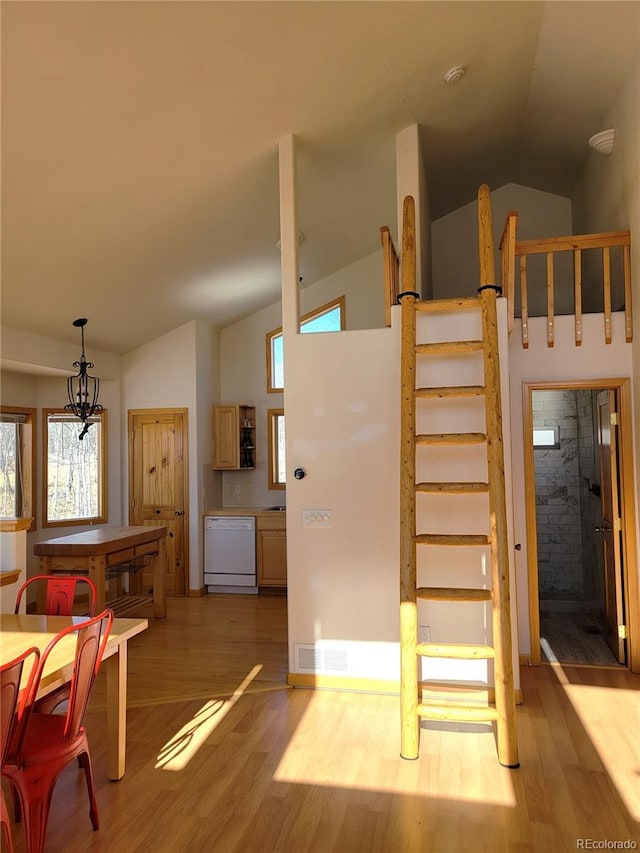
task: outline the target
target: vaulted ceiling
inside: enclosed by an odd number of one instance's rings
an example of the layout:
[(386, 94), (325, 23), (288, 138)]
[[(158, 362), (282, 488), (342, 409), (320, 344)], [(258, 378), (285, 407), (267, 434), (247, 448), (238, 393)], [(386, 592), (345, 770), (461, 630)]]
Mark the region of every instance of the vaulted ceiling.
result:
[[(434, 219), (472, 200), (480, 182), (496, 188), (510, 181), (569, 196), (588, 154), (587, 138), (598, 131), (639, 49), (640, 3), (632, 2), (265, 2), (112, 2), (2, 2), (2, 325), (76, 343), (72, 319), (88, 316), (91, 347), (121, 354), (195, 317), (223, 326), (279, 298), (277, 139), (286, 133), (296, 135), (299, 173), (299, 224), (305, 236), (300, 255), (305, 284), (314, 281), (377, 249), (379, 225), (395, 223), (395, 134), (409, 124), (420, 124)], [(466, 68), (466, 77), (451, 86), (444, 82), (445, 71), (458, 64)]]

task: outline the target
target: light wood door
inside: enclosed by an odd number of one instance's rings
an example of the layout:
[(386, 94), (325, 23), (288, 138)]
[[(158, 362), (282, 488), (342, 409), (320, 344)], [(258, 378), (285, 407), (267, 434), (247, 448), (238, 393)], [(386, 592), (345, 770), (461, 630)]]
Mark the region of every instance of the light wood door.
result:
[[(186, 567), (188, 563), (188, 546), (186, 536), (188, 507), (187, 472), (187, 410), (161, 409), (129, 411), (129, 495), (130, 503), (129, 520), (131, 525), (164, 526), (168, 527), (166, 588), (168, 594), (184, 595), (186, 587)], [(142, 581), (146, 591), (152, 586), (151, 568), (145, 566)]]
[(597, 529), (602, 541), (604, 564), (606, 640), (620, 664), (626, 661), (624, 637), (620, 636), (619, 627), (625, 625), (622, 583), (622, 566), (620, 508), (618, 477), (618, 459), (615, 428), (611, 422), (611, 417), (615, 412), (615, 391), (605, 390), (598, 393), (598, 439), (600, 455), (602, 527)]

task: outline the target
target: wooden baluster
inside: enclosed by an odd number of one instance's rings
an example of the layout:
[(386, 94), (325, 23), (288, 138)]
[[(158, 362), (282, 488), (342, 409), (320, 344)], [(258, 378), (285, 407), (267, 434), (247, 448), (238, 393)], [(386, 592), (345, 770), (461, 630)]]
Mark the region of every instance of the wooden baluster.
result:
[(627, 343), (632, 342), (633, 338), (632, 307), (631, 273), (630, 260), (630, 245), (623, 245), (624, 282), (625, 338)]
[(603, 247), (603, 286), (604, 308), (604, 319), (605, 343), (610, 344), (612, 340), (611, 320), (611, 290), (610, 267), (610, 247)]
[(396, 303), (398, 294), (398, 258), (387, 226), (380, 227), (380, 233), (383, 250), (384, 286), (385, 310), (385, 326), (391, 326), (391, 306)]
[(581, 258), (581, 250), (574, 250), (574, 291), (575, 331), (575, 346), (581, 346), (582, 342), (582, 281)]
[(553, 252), (548, 252), (547, 255), (547, 343), (548, 347), (554, 347), (554, 277)]
[(511, 211), (508, 216), (502, 248), (504, 273), (502, 281), (502, 285), (507, 298), (508, 312), (508, 332), (511, 333), (514, 327), (515, 311), (515, 253), (517, 221), (517, 212)]
[(528, 348), (529, 344), (528, 325), (528, 307), (526, 255), (520, 255), (520, 274), (521, 296), (521, 318), (522, 340), (523, 348)]

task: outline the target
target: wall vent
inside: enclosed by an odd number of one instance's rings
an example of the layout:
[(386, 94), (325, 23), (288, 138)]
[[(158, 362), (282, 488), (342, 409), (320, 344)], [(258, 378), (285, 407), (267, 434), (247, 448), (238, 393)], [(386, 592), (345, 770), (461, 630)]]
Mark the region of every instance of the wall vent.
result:
[(347, 648), (331, 647), (317, 647), (313, 645), (296, 644), (296, 670), (314, 673), (323, 673), (344, 674), (349, 672), (349, 653)]

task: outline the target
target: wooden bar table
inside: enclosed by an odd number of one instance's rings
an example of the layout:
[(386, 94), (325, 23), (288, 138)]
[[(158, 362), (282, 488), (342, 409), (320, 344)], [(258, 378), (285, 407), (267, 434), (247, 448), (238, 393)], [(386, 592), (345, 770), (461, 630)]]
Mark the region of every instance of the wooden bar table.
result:
[(98, 592), (96, 606), (99, 613), (105, 608), (105, 589), (108, 570), (146, 557), (152, 559), (153, 591), (153, 614), (156, 619), (166, 618), (167, 528), (163, 526), (125, 526), (96, 528), (85, 532), (52, 539), (37, 543), (34, 547), (34, 554), (39, 557), (41, 574), (66, 573), (86, 573), (95, 584)]

